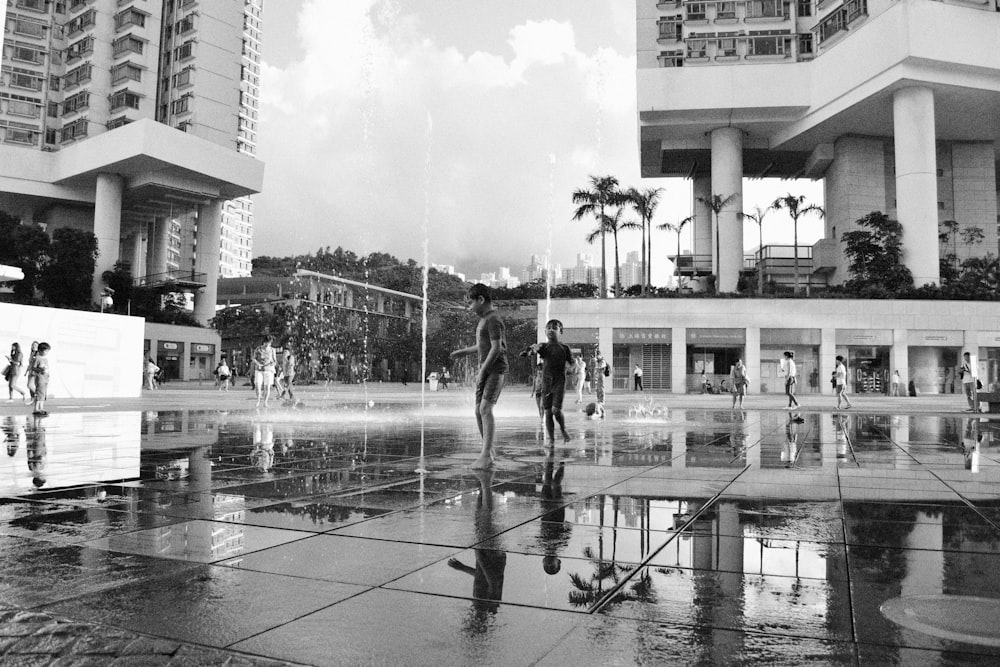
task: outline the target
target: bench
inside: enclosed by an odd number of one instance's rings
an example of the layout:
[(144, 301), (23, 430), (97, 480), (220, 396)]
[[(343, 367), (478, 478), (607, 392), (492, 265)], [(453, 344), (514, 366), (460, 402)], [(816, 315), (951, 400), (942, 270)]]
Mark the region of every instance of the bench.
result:
[(986, 413), (1000, 413), (1000, 392), (989, 392), (979, 391), (977, 397), (980, 404), (986, 404)]

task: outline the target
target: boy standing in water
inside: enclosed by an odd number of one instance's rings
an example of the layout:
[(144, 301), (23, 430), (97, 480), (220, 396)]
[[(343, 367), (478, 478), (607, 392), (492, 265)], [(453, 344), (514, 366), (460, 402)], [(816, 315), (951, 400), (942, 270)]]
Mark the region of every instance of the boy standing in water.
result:
[(32, 364), (31, 372), (35, 380), (35, 388), (33, 414), (40, 416), (45, 416), (49, 414), (44, 410), (44, 403), (47, 398), (47, 388), (50, 378), (50, 366), (47, 354), (50, 348), (49, 343), (43, 342), (38, 345), (37, 353)]
[(558, 421), (564, 441), (569, 442), (570, 438), (566, 430), (562, 407), (565, 393), (567, 369), (575, 367), (570, 348), (558, 340), (563, 331), (563, 324), (558, 320), (550, 320), (546, 325), (545, 331), (547, 342), (530, 345), (521, 355), (525, 356), (534, 351), (543, 361), (542, 400), (547, 435), (549, 442), (554, 442), (554, 424)]
[(479, 318), (476, 334), (476, 345), (450, 352), (452, 359), (478, 352), (479, 366), (476, 377), (476, 393), (475, 397), (477, 425), (482, 437), (482, 450), (479, 457), (469, 466), (473, 469), (485, 469), (491, 467), (495, 458), (494, 440), (495, 428), (493, 409), (500, 396), (508, 367), (504, 324), (493, 305), (489, 287), (478, 282), (470, 288), (468, 294), (468, 306)]

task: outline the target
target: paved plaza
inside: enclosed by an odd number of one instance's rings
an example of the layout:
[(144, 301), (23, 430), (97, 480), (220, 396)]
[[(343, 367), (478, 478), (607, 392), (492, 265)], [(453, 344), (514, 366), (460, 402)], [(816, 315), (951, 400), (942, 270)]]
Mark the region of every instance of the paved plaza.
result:
[(533, 401), (524, 387), (507, 387), (498, 407), (499, 462), (489, 473), (468, 470), (479, 446), (468, 388), (426, 394), (423, 409), (419, 387), (374, 386), (303, 387), (300, 405), (256, 409), (246, 386), (222, 395), (207, 385), (170, 386), (130, 400), (52, 400), (47, 417), (32, 417), (24, 405), (0, 404), (5, 450), (0, 456), (0, 663), (16, 665), (218, 664), (441, 665), (815, 664), (906, 665), (996, 664), (1000, 659), (1000, 421), (966, 412), (962, 396), (903, 398), (856, 396), (853, 410), (833, 411), (833, 397), (806, 395), (800, 412), (788, 413), (781, 395), (749, 396), (746, 411), (732, 411), (727, 396), (611, 395), (606, 420), (591, 421), (568, 399), (569, 442), (545, 443)]

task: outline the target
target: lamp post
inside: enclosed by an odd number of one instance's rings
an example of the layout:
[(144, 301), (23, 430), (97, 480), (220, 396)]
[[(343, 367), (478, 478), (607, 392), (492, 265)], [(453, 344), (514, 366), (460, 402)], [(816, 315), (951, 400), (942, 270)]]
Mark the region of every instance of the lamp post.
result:
[(110, 309), (113, 305), (114, 302), (112, 297), (114, 290), (110, 288), (105, 288), (103, 292), (102, 296), (100, 300), (101, 304), (101, 313), (103, 314), (106, 308)]

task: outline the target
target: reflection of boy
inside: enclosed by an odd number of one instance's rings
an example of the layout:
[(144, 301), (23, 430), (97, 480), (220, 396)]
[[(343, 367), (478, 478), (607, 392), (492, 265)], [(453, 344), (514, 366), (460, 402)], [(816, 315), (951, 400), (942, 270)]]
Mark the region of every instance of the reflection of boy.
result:
[(565, 522), (565, 506), (562, 494), (562, 480), (564, 473), (564, 462), (560, 462), (556, 470), (554, 456), (550, 455), (546, 461), (541, 496), (542, 515), (540, 529), (540, 541), (544, 549), (543, 568), (546, 574), (553, 575), (561, 570), (561, 562), (557, 554), (565, 548), (569, 541), (570, 525)]
[[(502, 596), (506, 561), (506, 553), (503, 549), (493, 523), (493, 508), (492, 471), (476, 471), (481, 490), (478, 496), (475, 523), (475, 537), (478, 543), (475, 549), (475, 568), (468, 566), (455, 558), (450, 558), (447, 563), (452, 568), (473, 576), (473, 598), (493, 602), (501, 600)], [(485, 611), (495, 611), (495, 605), (485, 608)]]
[(567, 368), (572, 365), (572, 353), (569, 347), (558, 340), (563, 330), (562, 323), (558, 320), (550, 320), (546, 325), (545, 333), (548, 342), (532, 344), (521, 354), (525, 356), (532, 351), (543, 361), (542, 380), (542, 407), (544, 411), (546, 430), (549, 441), (554, 441), (554, 433), (555, 421), (559, 424), (564, 441), (569, 442), (570, 438), (566, 430), (562, 408), (565, 394)]

